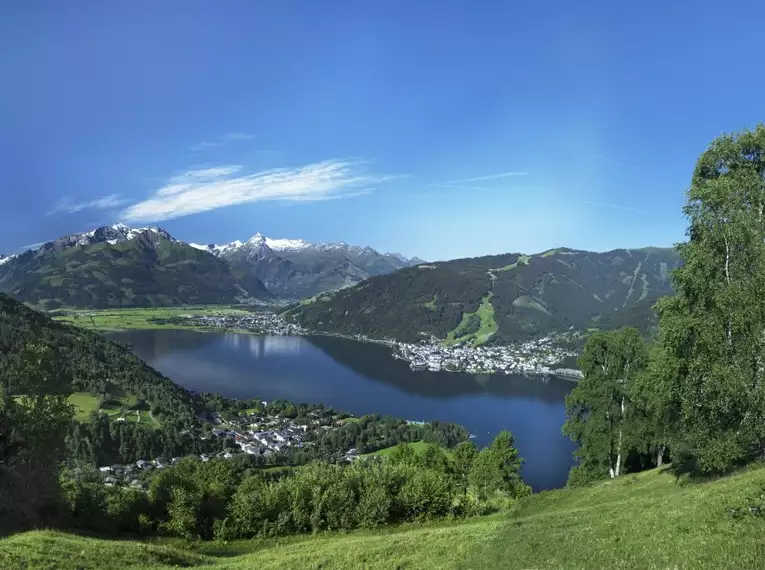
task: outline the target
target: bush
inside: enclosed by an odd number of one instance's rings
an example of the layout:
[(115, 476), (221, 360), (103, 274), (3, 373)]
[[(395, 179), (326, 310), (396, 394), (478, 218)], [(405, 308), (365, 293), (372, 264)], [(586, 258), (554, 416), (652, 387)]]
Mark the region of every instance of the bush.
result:
[(452, 496), (451, 483), (446, 475), (430, 469), (413, 469), (402, 487), (399, 496), (399, 500), (408, 520), (416, 521), (434, 517), (446, 516), (452, 503)]

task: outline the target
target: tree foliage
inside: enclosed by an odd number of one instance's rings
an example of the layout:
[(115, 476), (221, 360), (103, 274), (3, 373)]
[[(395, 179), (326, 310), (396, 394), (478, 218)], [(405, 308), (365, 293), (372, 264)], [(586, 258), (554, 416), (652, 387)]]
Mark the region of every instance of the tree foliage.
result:
[(765, 368), (765, 126), (760, 125), (754, 130), (718, 137), (698, 160), (683, 212), (689, 220), (688, 241), (677, 248), (684, 265), (672, 275), (676, 296), (661, 301), (659, 308), (662, 347), (671, 363), (672, 374), (665, 386), (681, 421), (682, 436), (703, 471), (723, 471), (759, 451), (765, 438)]
[(66, 389), (69, 384), (66, 369), (58, 366), (54, 349), (38, 344), (27, 344), (22, 351), (16, 385), (23, 389), (24, 395), (16, 400), (0, 386), (0, 534), (55, 521), (59, 503), (58, 471), (60, 462), (65, 456), (64, 434), (74, 412), (66, 399)]
[(656, 342), (646, 353), (634, 330), (592, 335), (579, 362), (585, 376), (567, 400), (568, 420), (563, 430), (579, 443), (579, 464), (571, 473), (570, 484), (586, 482), (610, 472), (615, 477), (625, 465), (633, 470), (662, 464), (672, 450), (677, 469), (720, 474), (763, 454), (765, 444), (765, 126), (715, 139), (697, 161), (684, 210), (688, 223), (688, 241), (677, 246), (681, 263), (671, 276), (676, 295), (658, 301), (659, 330)]
[[(124, 499), (117, 497), (125, 488), (105, 488), (101, 482), (86, 474), (67, 477), (65, 496), (75, 522), (81, 528), (111, 533), (134, 528), (137, 532), (175, 536), (191, 539), (271, 537), (288, 534), (369, 528), (397, 522), (426, 520), (435, 518), (472, 516), (489, 508), (487, 501), (496, 495), (510, 501), (530, 492), (519, 476), (521, 461), (510, 433), (504, 432), (476, 457), (485, 457), (485, 468), (472, 464), (469, 484), (444, 451), (436, 446), (429, 447), (421, 456), (405, 443), (389, 456), (359, 460), (349, 465), (316, 461), (271, 479), (268, 472), (254, 468), (248, 461), (216, 460), (205, 462), (189, 457), (171, 467), (160, 470), (151, 477), (148, 490), (141, 502), (131, 495)], [(470, 456), (469, 447), (463, 447), (462, 455)], [(485, 475), (473, 475), (483, 468)]]
[(566, 399), (568, 418), (562, 430), (580, 445), (576, 453), (579, 460), (577, 477), (593, 480), (609, 474), (612, 478), (620, 475), (631, 442), (630, 417), (634, 412), (631, 392), (633, 383), (646, 362), (646, 348), (637, 329), (628, 328), (610, 332), (599, 332), (592, 335), (587, 342), (579, 362), (584, 377)]

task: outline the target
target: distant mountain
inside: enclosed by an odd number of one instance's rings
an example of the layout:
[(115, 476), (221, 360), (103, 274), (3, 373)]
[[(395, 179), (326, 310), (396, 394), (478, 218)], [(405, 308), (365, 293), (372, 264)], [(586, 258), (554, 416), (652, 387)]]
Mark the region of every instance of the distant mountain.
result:
[(391, 338), (413, 342), (432, 336), (450, 341), (507, 344), (571, 328), (579, 330), (595, 327), (610, 328), (634, 323), (645, 331), (656, 325), (651, 307), (659, 297), (671, 294), (670, 273), (680, 260), (673, 249), (650, 248), (634, 250), (621, 249), (603, 253), (572, 250), (563, 248), (534, 255), (509, 254), (421, 264), (387, 275), (374, 277), (353, 287), (315, 298), (309, 303), (292, 308), (285, 313), (289, 319), (311, 329), (348, 334), (364, 334), (374, 338)]
[(344, 243), (325, 243), (315, 244), (299, 239), (271, 239), (258, 233), (245, 242), (237, 241), (222, 245), (203, 245), (191, 243), (192, 247), (208, 252), (230, 262), (237, 267), (249, 271), (263, 282), (269, 291), (279, 296), (297, 298), (308, 297), (322, 292), (340, 289), (354, 285), (370, 277), (387, 274), (423, 262), (417, 258), (409, 259), (399, 254), (391, 253), (382, 254), (369, 247), (352, 246)]
[(156, 228), (133, 229), (119, 224), (97, 228), (92, 231), (63, 237), (3, 261), (0, 265), (0, 290), (30, 304), (48, 309), (64, 306), (93, 308), (157, 306), (184, 304), (207, 304), (244, 302), (271, 296), (261, 281), (249, 272), (235, 267), (223, 260), (175, 239), (162, 229)]

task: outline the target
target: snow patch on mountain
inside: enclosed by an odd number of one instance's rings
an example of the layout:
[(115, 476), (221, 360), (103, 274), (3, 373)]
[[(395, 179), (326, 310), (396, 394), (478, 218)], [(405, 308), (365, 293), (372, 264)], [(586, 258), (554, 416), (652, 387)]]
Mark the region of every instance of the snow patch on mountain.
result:
[(244, 245), (244, 243), (238, 240), (223, 245), (209, 244), (205, 245), (192, 242), (187, 244), (196, 249), (208, 252), (214, 255), (219, 256), (238, 249)]
[(279, 239), (265, 238), (266, 245), (275, 251), (297, 251), (312, 247), (312, 244), (301, 239)]
[(0, 265), (2, 265), (10, 261), (17, 256), (14, 255), (8, 256), (6, 256), (0, 254)]
[[(374, 255), (381, 255), (371, 247), (365, 247), (354, 245), (349, 245), (343, 242), (322, 242), (317, 244), (301, 239), (277, 238), (269, 238), (258, 232), (244, 242), (238, 240), (222, 245), (211, 244), (205, 245), (190, 243), (192, 247), (209, 252), (217, 256), (229, 254), (240, 249), (268, 248), (274, 252), (308, 252), (312, 251), (335, 252), (344, 252), (358, 256), (365, 254)], [(384, 254), (384, 256), (394, 257), (403, 264), (407, 265), (412, 263), (409, 259), (400, 254)]]

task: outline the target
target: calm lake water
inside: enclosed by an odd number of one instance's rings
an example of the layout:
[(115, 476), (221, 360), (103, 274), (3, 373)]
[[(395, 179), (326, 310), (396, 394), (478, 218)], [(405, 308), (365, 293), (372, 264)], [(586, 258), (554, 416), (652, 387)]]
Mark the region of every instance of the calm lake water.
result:
[(516, 443), (525, 462), (522, 475), (536, 491), (564, 486), (572, 461), (573, 444), (560, 433), (565, 418), (564, 399), (573, 387), (573, 383), (555, 378), (546, 380), (522, 376), (476, 375), (444, 372), (412, 371), (406, 362), (392, 358), (389, 347), (326, 336), (305, 337), (261, 336), (171, 330), (167, 331), (135, 331), (111, 334), (111, 338), (129, 344), (137, 355), (177, 383), (191, 390), (214, 392), (237, 398), (286, 399), (296, 402), (319, 403), (358, 415), (373, 413), (386, 414), (413, 420), (439, 420), (461, 423), (474, 435), (477, 445), (485, 445), (501, 430), (508, 429), (515, 435)]

